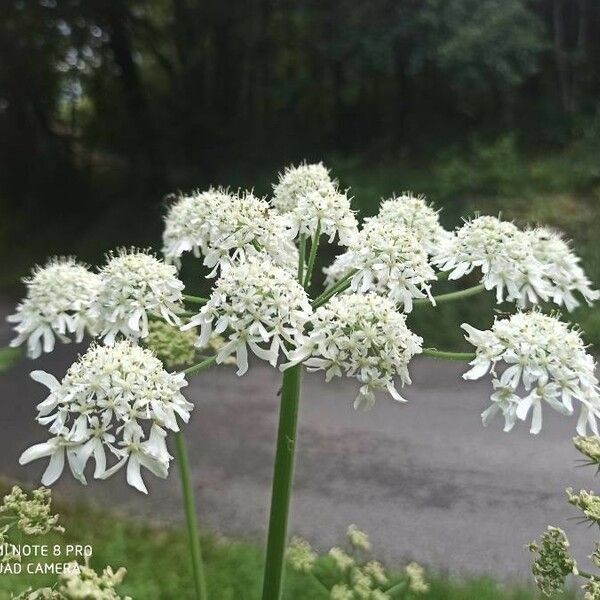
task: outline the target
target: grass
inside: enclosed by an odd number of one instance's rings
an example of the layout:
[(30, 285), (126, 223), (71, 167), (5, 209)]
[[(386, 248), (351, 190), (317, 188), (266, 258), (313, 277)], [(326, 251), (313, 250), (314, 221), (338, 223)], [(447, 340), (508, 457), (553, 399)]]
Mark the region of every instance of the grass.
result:
[[(185, 531), (172, 527), (151, 525), (132, 521), (81, 505), (74, 506), (56, 504), (55, 509), (61, 513), (61, 522), (66, 528), (65, 535), (53, 534), (42, 539), (27, 538), (24, 543), (57, 544), (91, 544), (94, 550), (90, 565), (99, 571), (108, 564), (116, 568), (126, 566), (128, 574), (120, 590), (122, 595), (129, 595), (135, 600), (192, 599), (191, 575)], [(263, 561), (262, 551), (252, 544), (234, 541), (213, 535), (204, 535), (203, 543), (207, 572), (209, 598), (216, 600), (259, 600)], [(460, 581), (434, 576), (429, 594), (420, 597), (424, 600), (532, 600), (539, 597), (531, 588), (503, 585), (487, 578)], [(309, 575), (298, 574), (288, 569), (285, 582), (285, 600), (326, 600), (327, 596)], [(5, 575), (0, 575), (0, 600), (10, 599), (11, 592), (18, 593), (30, 587), (35, 589), (53, 583), (55, 577), (40, 575)]]

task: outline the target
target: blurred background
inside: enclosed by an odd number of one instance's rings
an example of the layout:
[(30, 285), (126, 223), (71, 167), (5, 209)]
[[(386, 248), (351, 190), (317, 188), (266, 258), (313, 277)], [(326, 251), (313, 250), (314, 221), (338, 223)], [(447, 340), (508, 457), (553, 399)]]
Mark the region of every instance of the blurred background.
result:
[[(360, 218), (376, 213), (381, 198), (407, 190), (424, 194), (442, 210), (443, 224), (452, 228), (477, 211), (518, 221), (553, 225), (570, 237), (591, 280), (600, 283), (600, 35), (600, 3), (596, 0), (377, 0), (4, 0), (0, 5), (0, 310), (9, 315), (23, 290), (19, 279), (50, 254), (74, 254), (93, 265), (117, 245), (159, 246), (168, 194), (216, 185), (251, 188), (266, 196), (282, 167), (302, 160), (323, 161), (351, 194)], [(371, 531), (385, 559), (414, 558), (451, 573), (527, 578), (528, 558), (522, 546), (547, 524), (568, 514), (560, 493), (571, 482), (590, 487), (588, 474), (573, 474), (572, 424), (548, 415), (545, 440), (531, 438), (524, 429), (507, 436), (481, 429), (479, 416), (490, 390), (478, 384), (465, 395), (459, 368), (420, 361), (409, 397), (413, 403), (397, 418), (397, 406), (379, 403), (371, 417), (352, 412), (346, 385), (328, 386), (331, 402), (317, 404), (324, 391), (309, 377), (313, 400), (305, 409), (297, 485), (295, 530), (325, 545), (335, 543), (352, 520)], [(272, 372), (260, 368), (245, 383), (242, 415), (236, 378), (215, 376), (191, 388), (194, 399), (206, 405), (193, 446), (203, 522), (219, 533), (262, 540), (269, 490), (277, 382)], [(76, 513), (77, 536), (90, 535), (107, 561), (135, 555), (136, 598), (186, 597), (179, 581), (156, 577), (155, 564), (166, 542), (173, 546), (173, 571), (186, 562), (184, 538), (97, 521)], [(24, 362), (0, 381), (7, 419), (0, 473), (37, 482), (39, 468), (24, 470), (15, 464), (24, 442), (42, 433), (33, 421), (33, 407), (43, 392), (25, 378), (32, 365)], [(171, 479), (156, 486), (145, 504), (120, 481), (85, 492), (77, 485), (61, 483), (65, 497), (92, 500), (152, 516), (153, 523), (176, 516), (178, 482)], [(493, 304), (483, 295), (461, 304), (443, 306), (435, 320), (416, 310), (410, 318), (429, 344), (459, 349), (463, 342), (457, 323), (490, 324)], [(220, 591), (244, 563), (258, 587), (261, 556), (254, 546), (226, 554), (214, 539), (208, 549), (212, 583)], [(600, 344), (600, 311), (583, 307), (568, 318), (582, 324), (587, 342)], [(438, 590), (440, 598), (508, 598), (495, 583), (465, 591)], [(40, 368), (62, 374), (79, 348), (67, 346), (40, 360)], [(203, 287), (191, 263), (183, 266), (192, 287)], [(5, 324), (0, 329), (3, 345), (12, 337)], [(223, 598), (255, 598), (235, 590)], [(147, 557), (131, 544), (149, 548)]]
[[(204, 0), (7, 0), (0, 5), (0, 284), (10, 287), (35, 263), (50, 254), (69, 253), (96, 264), (107, 250), (121, 244), (159, 247), (166, 194), (219, 184), (254, 188), (260, 194), (268, 194), (279, 170), (291, 162), (323, 160), (354, 196), (354, 205), (362, 217), (376, 212), (381, 197), (409, 189), (426, 195), (442, 210), (445, 224), (452, 227), (475, 211), (558, 226), (574, 239), (592, 280), (600, 280), (600, 246), (594, 242), (593, 224), (600, 216), (600, 6), (596, 0), (375, 0), (366, 3), (353, 0)], [(592, 342), (600, 342), (600, 317), (579, 313)], [(474, 301), (468, 311), (488, 310)]]

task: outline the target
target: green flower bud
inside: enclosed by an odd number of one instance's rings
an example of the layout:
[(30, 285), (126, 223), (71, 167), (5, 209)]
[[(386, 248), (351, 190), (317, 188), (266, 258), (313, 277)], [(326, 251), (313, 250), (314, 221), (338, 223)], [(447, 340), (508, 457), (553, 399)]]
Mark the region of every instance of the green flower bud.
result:
[(314, 566), (316, 560), (318, 556), (312, 549), (309, 543), (305, 540), (295, 536), (291, 541), (290, 545), (287, 551), (287, 558), (290, 565), (295, 570), (306, 573), (310, 573)]
[(590, 521), (600, 525), (600, 497), (591, 491), (580, 490), (579, 494), (574, 494), (572, 489), (568, 488), (566, 491), (569, 503), (579, 508), (584, 514), (586, 518)]
[(357, 549), (368, 551), (371, 549), (371, 544), (368, 535), (364, 532), (358, 529), (356, 525), (353, 524), (348, 527), (347, 532), (347, 536), (348, 540), (353, 547)]
[(51, 531), (64, 532), (64, 528), (58, 525), (59, 515), (51, 515), (51, 492), (46, 488), (42, 487), (33, 491), (30, 498), (19, 486), (14, 486), (9, 494), (4, 497), (3, 503), (0, 507), (0, 513), (9, 516), (14, 516), (18, 529), (28, 535), (45, 535)]
[(600, 580), (592, 578), (582, 586), (582, 590), (585, 592), (583, 600), (600, 600)]
[(429, 589), (429, 585), (426, 580), (425, 575), (425, 570), (417, 562), (412, 562), (406, 566), (406, 572), (409, 579), (409, 590), (415, 593), (426, 593)]
[(549, 596), (563, 588), (566, 577), (570, 574), (577, 574), (576, 561), (569, 555), (569, 542), (564, 531), (559, 528), (549, 526), (541, 539), (541, 546), (534, 542), (529, 545), (529, 550), (533, 553), (538, 555), (532, 566), (532, 570), (537, 586), (543, 594)]
[(163, 362), (166, 367), (171, 369), (178, 366), (190, 364), (194, 362), (196, 354), (196, 349), (195, 344), (198, 338), (196, 330), (182, 331), (178, 327), (174, 327), (163, 321), (154, 320), (149, 322), (149, 333), (147, 337), (144, 341), (150, 350)]
[(589, 459), (590, 463), (600, 465), (600, 437), (596, 436), (579, 436), (572, 439), (577, 450)]

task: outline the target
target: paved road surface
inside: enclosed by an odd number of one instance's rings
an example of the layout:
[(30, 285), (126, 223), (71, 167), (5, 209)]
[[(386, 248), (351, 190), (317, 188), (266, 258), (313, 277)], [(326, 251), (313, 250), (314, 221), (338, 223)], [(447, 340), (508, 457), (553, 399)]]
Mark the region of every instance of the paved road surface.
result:
[[(463, 365), (421, 359), (413, 364), (413, 386), (404, 391), (409, 403), (403, 406), (383, 396), (369, 414), (352, 410), (355, 386), (347, 381), (325, 385), (320, 374), (305, 377), (291, 529), (324, 549), (339, 540), (348, 524), (355, 523), (370, 533), (377, 553), (390, 564), (411, 558), (434, 568), (455, 573), (494, 573), (503, 577), (527, 578), (529, 557), (524, 545), (551, 523), (565, 526), (582, 561), (592, 550), (593, 531), (568, 519), (576, 514), (563, 500), (566, 486), (594, 488), (593, 470), (573, 468), (578, 457), (570, 441), (574, 433), (574, 421), (545, 410), (543, 431), (538, 437), (530, 436), (523, 426), (509, 434), (502, 433), (499, 421), (485, 430), (478, 418), (489, 394), (487, 383), (465, 383), (459, 378)], [(257, 363), (244, 378), (237, 378), (231, 367), (210, 371), (193, 380), (186, 395), (197, 405), (186, 433), (192, 456), (194, 485), (199, 497), (200, 517), (203, 524), (222, 533), (262, 541), (265, 534), (276, 426), (278, 373)], [(41, 462), (21, 468), (16, 461), (23, 448), (44, 438), (44, 429), (34, 423), (34, 405), (44, 397), (44, 388), (26, 377), (33, 366), (55, 373), (60, 379), (76, 352), (75, 346), (62, 346), (52, 355), (33, 362), (24, 361), (8, 375), (0, 376), (3, 427), (0, 439), (0, 473), (34, 483), (45, 468)], [(165, 482), (148, 475), (150, 494), (147, 498), (126, 487), (123, 472), (105, 482), (94, 482), (85, 489), (66, 475), (56, 488), (66, 498), (81, 498), (137, 516), (148, 515), (164, 520), (181, 520), (179, 484), (175, 467)], [(8, 341), (6, 325), (0, 324), (0, 344)]]

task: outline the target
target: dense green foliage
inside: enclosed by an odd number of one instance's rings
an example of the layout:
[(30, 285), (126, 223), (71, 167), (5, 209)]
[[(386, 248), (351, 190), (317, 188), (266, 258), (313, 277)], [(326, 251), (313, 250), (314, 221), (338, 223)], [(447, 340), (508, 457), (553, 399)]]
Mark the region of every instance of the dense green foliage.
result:
[[(114, 567), (126, 566), (128, 573), (120, 590), (137, 600), (146, 599), (162, 600), (173, 599), (184, 600), (193, 598), (186, 534), (177, 528), (150, 526), (83, 506), (74, 507), (58, 503), (54, 506), (61, 514), (61, 522), (66, 528), (66, 533), (28, 541), (34, 543), (92, 544), (93, 554), (90, 565), (99, 571), (109, 564)], [(263, 556), (257, 546), (207, 535), (202, 541), (206, 561), (209, 596), (217, 600), (257, 600), (260, 596)], [(538, 596), (529, 588), (499, 584), (490, 579), (474, 579), (460, 582), (441, 577), (433, 577), (430, 593), (419, 597), (426, 600), (532, 600)], [(289, 600), (326, 600), (326, 595), (310, 575), (303, 575), (288, 569), (284, 599)], [(11, 592), (19, 592), (30, 586), (36, 588), (54, 583), (53, 575), (0, 575), (0, 600), (8, 600)], [(8, 487), (2, 484), (0, 490), (4, 494)]]

